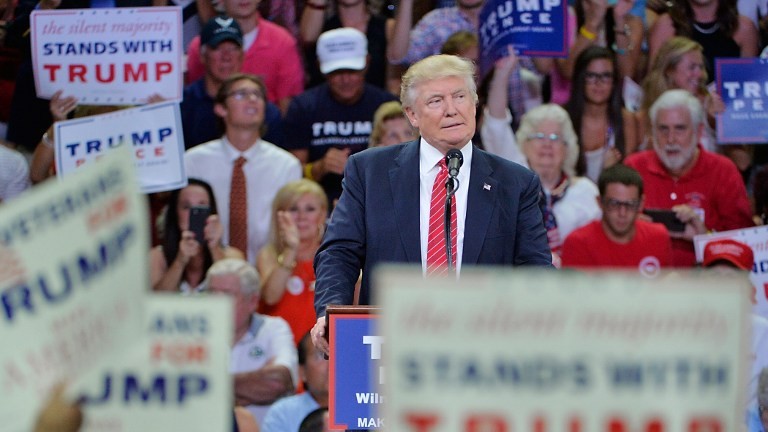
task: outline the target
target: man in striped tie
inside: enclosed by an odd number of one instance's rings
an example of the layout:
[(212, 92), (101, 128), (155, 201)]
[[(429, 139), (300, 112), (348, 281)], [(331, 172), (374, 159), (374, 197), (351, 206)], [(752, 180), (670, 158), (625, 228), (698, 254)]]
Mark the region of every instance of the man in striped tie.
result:
[[(371, 270), (380, 263), (420, 263), (425, 277), (453, 272), (458, 276), (465, 265), (551, 266), (551, 258), (538, 200), (541, 184), (535, 174), (519, 165), (476, 148), (471, 141), (476, 129), (475, 119), (477, 98), (473, 64), (468, 60), (453, 56), (438, 55), (429, 57), (412, 65), (402, 78), (401, 97), (404, 109), (412, 125), (418, 129), (421, 136), (418, 140), (394, 146), (373, 148), (351, 156), (345, 168), (344, 190), (331, 218), (325, 237), (315, 259), (316, 279), (315, 307), (319, 318), (312, 332), (314, 345), (327, 353), (327, 344), (324, 338), (326, 304), (353, 304), (355, 284), (362, 269), (362, 283), (359, 296), (359, 304), (369, 304)], [(446, 156), (456, 150), (461, 152), (463, 163), (457, 174), (446, 161)], [(445, 222), (451, 220), (450, 236), (446, 235)], [(446, 205), (446, 195), (452, 195), (451, 207)]]

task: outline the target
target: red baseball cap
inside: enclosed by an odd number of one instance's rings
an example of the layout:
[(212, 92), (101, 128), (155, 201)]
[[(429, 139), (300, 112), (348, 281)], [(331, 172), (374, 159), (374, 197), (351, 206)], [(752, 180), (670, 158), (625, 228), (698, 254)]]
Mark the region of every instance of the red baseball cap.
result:
[(722, 239), (708, 242), (705, 246), (702, 265), (707, 268), (717, 261), (726, 261), (732, 264), (736, 267), (743, 270), (752, 270), (754, 259), (753, 251), (749, 245), (730, 239)]

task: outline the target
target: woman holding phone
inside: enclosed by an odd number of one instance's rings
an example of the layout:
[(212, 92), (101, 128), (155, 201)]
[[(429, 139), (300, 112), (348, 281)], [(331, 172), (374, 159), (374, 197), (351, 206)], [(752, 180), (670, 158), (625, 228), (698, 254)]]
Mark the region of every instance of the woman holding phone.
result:
[(215, 198), (210, 185), (202, 180), (190, 178), (186, 187), (172, 192), (166, 209), (162, 244), (153, 248), (150, 253), (150, 279), (153, 291), (170, 291), (195, 292), (205, 290), (203, 284), (207, 270), (214, 262), (224, 258), (245, 258), (239, 250), (221, 245), (223, 229), (217, 214)]

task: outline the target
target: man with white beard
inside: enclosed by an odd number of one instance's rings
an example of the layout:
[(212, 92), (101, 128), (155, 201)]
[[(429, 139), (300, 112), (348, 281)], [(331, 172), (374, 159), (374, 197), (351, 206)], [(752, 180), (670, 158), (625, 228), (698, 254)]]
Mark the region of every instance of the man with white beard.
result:
[(673, 265), (677, 267), (688, 267), (696, 265), (692, 239), (696, 235), (712, 231), (724, 231), (752, 226), (751, 209), (744, 183), (734, 163), (726, 157), (704, 150), (699, 143), (706, 118), (700, 102), (686, 90), (669, 90), (661, 95), (649, 110), (654, 148), (631, 155), (625, 160), (625, 164), (637, 170), (642, 176), (646, 188), (645, 208), (673, 210), (675, 217), (685, 225), (683, 231), (669, 233), (673, 243)]

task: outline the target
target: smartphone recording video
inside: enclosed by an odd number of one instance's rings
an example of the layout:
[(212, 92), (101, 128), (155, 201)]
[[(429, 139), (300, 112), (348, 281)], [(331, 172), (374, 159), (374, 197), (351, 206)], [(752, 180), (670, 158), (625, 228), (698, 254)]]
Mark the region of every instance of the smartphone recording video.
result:
[(193, 206), (190, 208), (189, 219), (189, 230), (195, 234), (195, 238), (201, 245), (206, 243), (205, 242), (204, 230), (207, 218), (211, 214), (210, 207), (206, 206)]

